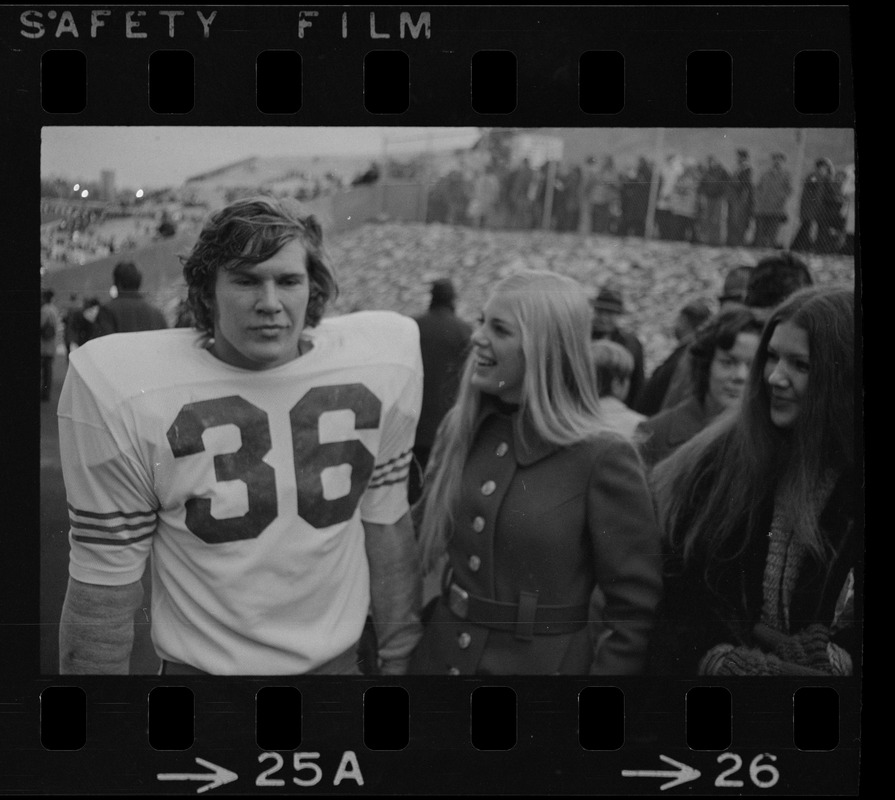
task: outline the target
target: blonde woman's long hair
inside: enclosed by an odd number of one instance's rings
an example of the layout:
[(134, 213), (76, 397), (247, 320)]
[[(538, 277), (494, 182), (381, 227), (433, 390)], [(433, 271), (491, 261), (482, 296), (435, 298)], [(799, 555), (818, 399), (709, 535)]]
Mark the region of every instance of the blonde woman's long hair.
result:
[[(521, 333), (521, 344), (525, 365), (519, 413), (523, 422), (522, 431), (531, 430), (545, 443), (565, 447), (593, 438), (603, 430), (594, 369), (589, 351), (592, 313), (585, 288), (572, 278), (545, 271), (525, 271), (506, 277), (495, 285), (491, 297), (501, 296), (509, 304), (513, 318)], [(425, 567), (428, 571), (435, 565), (451, 536), (460, 500), (462, 473), (476, 433), (475, 424), (482, 402), (482, 392), (470, 384), (476, 358), (474, 351), (467, 357), (456, 402), (440, 424), (427, 469), (424, 490), (415, 512), (420, 524), (420, 540)]]

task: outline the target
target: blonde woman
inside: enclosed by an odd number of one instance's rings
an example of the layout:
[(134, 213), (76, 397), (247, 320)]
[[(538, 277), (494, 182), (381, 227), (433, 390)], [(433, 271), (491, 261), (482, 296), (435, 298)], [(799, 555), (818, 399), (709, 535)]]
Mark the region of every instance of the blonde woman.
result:
[(592, 311), (584, 288), (574, 280), (548, 272), (522, 272), (497, 283), (473, 335), (457, 401), (441, 425), (430, 462), (424, 492), (416, 511), (424, 557), (430, 569), (448, 552), (442, 588), (410, 670), (428, 674), (638, 674), (642, 669), (654, 612), (661, 595), (660, 541), (642, 465), (632, 445), (603, 426), (589, 350)]

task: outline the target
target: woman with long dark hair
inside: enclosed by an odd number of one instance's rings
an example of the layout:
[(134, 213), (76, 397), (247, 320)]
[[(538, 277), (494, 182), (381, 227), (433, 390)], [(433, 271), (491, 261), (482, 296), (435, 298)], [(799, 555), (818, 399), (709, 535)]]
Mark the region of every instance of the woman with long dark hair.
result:
[(410, 672), (429, 674), (637, 674), (643, 670), (648, 638), (661, 590), (660, 539), (642, 465), (632, 444), (603, 424), (589, 351), (592, 312), (583, 287), (572, 279), (548, 272), (529, 271), (509, 276), (496, 284), (474, 333), (457, 400), (438, 431), (420, 504), (420, 542), (429, 569), (447, 552), (448, 562), (442, 581), (443, 590), (415, 654)]
[(846, 288), (807, 288), (796, 293), (772, 314), (764, 329), (740, 412), (705, 430), (654, 469), (652, 478), (658, 511), (667, 536), (666, 597), (651, 648), (650, 672), (716, 675), (851, 674), (858, 650), (853, 622), (854, 570), (860, 552), (854, 432), (854, 293)]

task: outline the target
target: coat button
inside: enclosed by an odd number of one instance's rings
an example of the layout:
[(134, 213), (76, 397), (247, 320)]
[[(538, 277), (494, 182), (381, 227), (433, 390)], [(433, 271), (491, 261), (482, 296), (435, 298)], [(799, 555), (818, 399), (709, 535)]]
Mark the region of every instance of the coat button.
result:
[(476, 555), (471, 555), (468, 560), (468, 565), (471, 571), (476, 572), (480, 569), (481, 565), (481, 558)]
[(493, 494), (496, 489), (496, 484), (493, 480), (489, 480), (484, 483), (481, 488), (481, 493), (486, 496)]
[(501, 442), (496, 449), (496, 454), (499, 458), (505, 456), (509, 449), (508, 442)]
[(461, 649), (465, 649), (469, 647), (471, 643), (472, 639), (471, 635), (466, 632), (462, 632), (458, 637), (458, 645)]
[(458, 676), (460, 675), (460, 671), (459, 669), (455, 667), (451, 667), (448, 671), (447, 675), (454, 676)]
[(482, 516), (478, 516), (473, 519), (472, 524), (472, 528), (476, 533), (480, 533), (484, 530), (485, 526), (485, 520)]

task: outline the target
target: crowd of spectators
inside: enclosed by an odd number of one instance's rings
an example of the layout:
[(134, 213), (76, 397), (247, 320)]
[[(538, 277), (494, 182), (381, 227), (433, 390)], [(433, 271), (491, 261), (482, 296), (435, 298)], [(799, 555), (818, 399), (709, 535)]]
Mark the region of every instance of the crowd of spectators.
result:
[(81, 209), (73, 206), (60, 209), (58, 216), (42, 226), (40, 239), (41, 261), (67, 265), (79, 265), (141, 248), (155, 240), (168, 237), (192, 228), (197, 224), (197, 220), (181, 211), (151, 210), (133, 214), (114, 214), (103, 208)]
[[(780, 230), (788, 220), (787, 205), (796, 188), (784, 154), (776, 151), (758, 171), (753, 168), (748, 150), (737, 149), (735, 165), (729, 169), (711, 154), (702, 161), (670, 152), (658, 172), (654, 220), (656, 236), (660, 239), (704, 244), (772, 248), (789, 247), (794, 251), (824, 254), (853, 252), (855, 179), (853, 164), (836, 169), (827, 158), (818, 158), (800, 189), (797, 232), (791, 242), (779, 242)], [(463, 162), (440, 178), (430, 190), (427, 221), (505, 229), (535, 229), (628, 236), (646, 236), (655, 164), (644, 156), (619, 168), (611, 154), (601, 158), (591, 155), (581, 164), (544, 163), (536, 169), (526, 157), (513, 167), (492, 163), (477, 171)]]
[(104, 209), (100, 207), (80, 207), (76, 205), (58, 207), (54, 212), (47, 212), (50, 222), (42, 225), (40, 241), (42, 261), (49, 261), (66, 264), (83, 264), (123, 250), (132, 249), (140, 240), (136, 237), (126, 237), (109, 233), (106, 224), (107, 217)]

